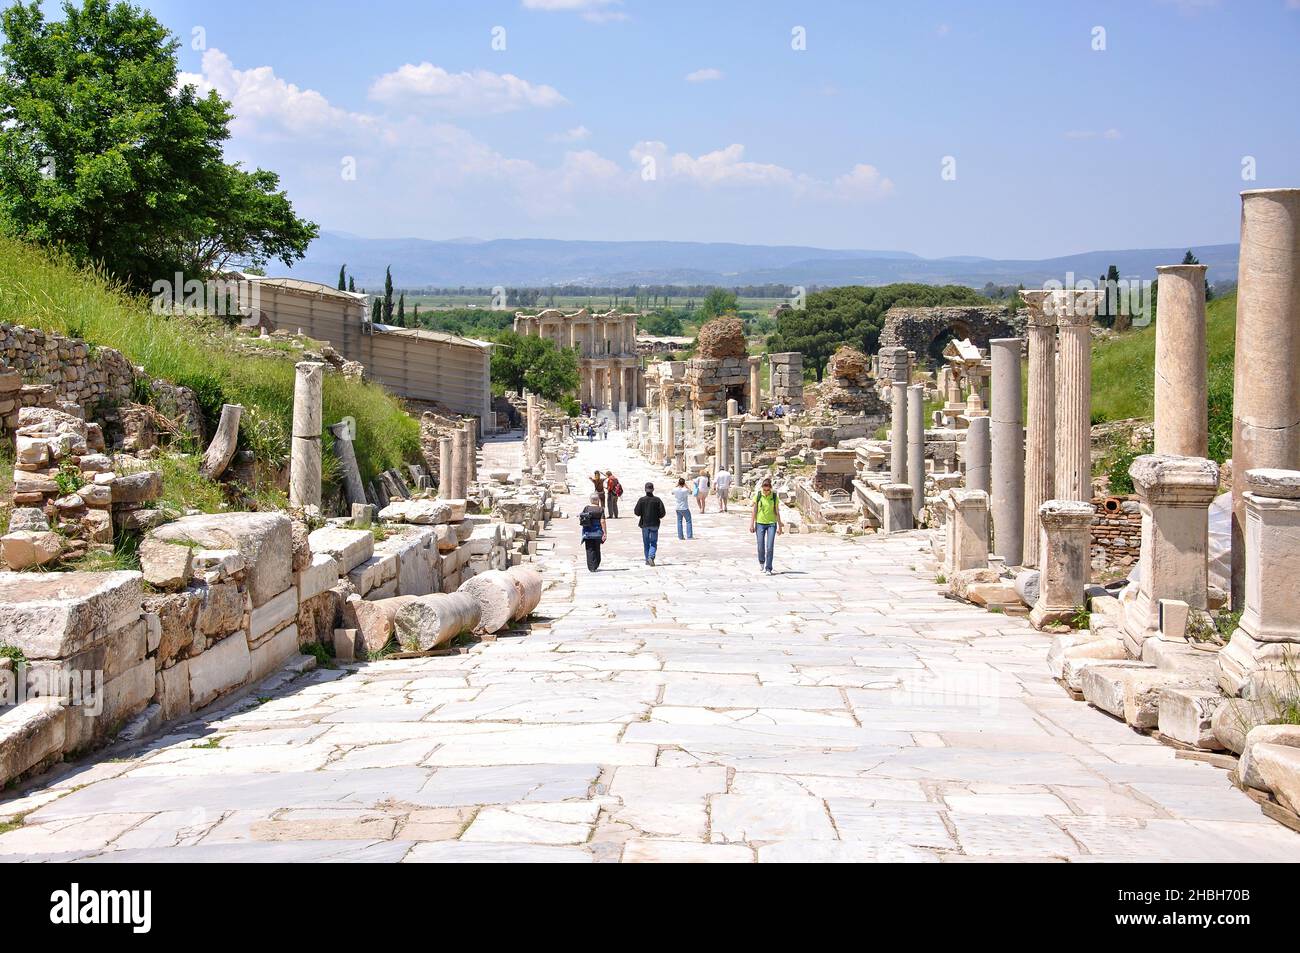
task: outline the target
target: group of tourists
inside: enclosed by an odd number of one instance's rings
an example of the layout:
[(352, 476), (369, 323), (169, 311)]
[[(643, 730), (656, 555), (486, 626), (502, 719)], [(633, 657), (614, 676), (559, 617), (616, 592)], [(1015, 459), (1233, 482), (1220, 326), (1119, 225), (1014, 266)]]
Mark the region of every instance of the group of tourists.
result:
[(578, 435), (585, 435), (590, 443), (598, 437), (602, 439), (608, 439), (609, 425), (607, 418), (598, 418), (594, 417), (580, 419), (577, 425)]
[[(601, 548), (608, 538), (608, 519), (618, 519), (618, 500), (624, 490), (612, 472), (596, 470), (590, 478), (594, 488), (589, 503), (578, 516), (589, 570), (595, 573), (601, 565)], [(779, 502), (770, 479), (764, 478), (752, 500), (749, 531), (755, 535), (760, 572), (773, 574), (773, 560), (776, 536), (784, 531)], [(693, 498), (701, 514), (706, 513), (710, 487), (708, 475), (701, 474), (688, 483), (685, 478), (679, 478), (672, 492), (679, 541), (694, 540), (691, 502)], [(644, 495), (635, 503), (634, 512), (641, 530), (645, 565), (653, 567), (657, 556), (659, 529), (667, 514), (664, 501), (657, 496), (652, 481), (644, 485)], [(727, 504), (733, 482), (732, 476), (725, 468), (717, 471), (711, 489), (718, 496), (722, 513), (728, 511)]]

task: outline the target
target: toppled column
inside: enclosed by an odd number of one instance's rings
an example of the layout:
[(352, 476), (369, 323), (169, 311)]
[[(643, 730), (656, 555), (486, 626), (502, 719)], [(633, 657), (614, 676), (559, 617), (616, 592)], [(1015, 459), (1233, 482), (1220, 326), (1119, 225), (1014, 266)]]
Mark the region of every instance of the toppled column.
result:
[(761, 394), (761, 356), (750, 356), (748, 360), (749, 370), (749, 414), (756, 416), (760, 416), (762, 411)]
[(1233, 431), (1232, 603), (1240, 609), (1246, 601), (1245, 584), (1247, 519), (1246, 512), (1247, 473), (1254, 469), (1300, 470), (1300, 188), (1243, 191), (1235, 345)]
[(881, 523), (881, 532), (887, 534), (914, 529), (914, 521), (912, 513), (912, 502), (913, 496), (911, 484), (905, 483), (889, 483), (880, 488), (885, 500)]
[(991, 453), (990, 498), (994, 553), (1002, 558), (1007, 566), (1021, 565), (1023, 552), (1025, 477), (1024, 439), (1022, 415), (1021, 358), (1023, 338), (990, 340), (990, 354), (992, 367), (990, 433)]
[(947, 514), (946, 522), (947, 534), (944, 566), (949, 577), (958, 572), (986, 568), (988, 564), (988, 532), (989, 498), (986, 492), (979, 490), (954, 488), (945, 492), (943, 499)]
[(925, 503), (925, 466), (924, 385), (909, 386), (907, 394), (908, 430), (908, 482), (913, 489), (912, 510), (914, 520), (918, 520)]
[(225, 471), (237, 449), (239, 425), (243, 409), (242, 405), (234, 404), (223, 404), (218, 425), (204, 456), (199, 469), (200, 475), (208, 479), (215, 479)]
[(1054, 293), (1052, 300), (1058, 328), (1058, 361), (1057, 365), (1055, 499), (1087, 501), (1092, 499), (1091, 424), (1091, 325), (1100, 292), (1068, 290)]
[(346, 500), (349, 505), (367, 503), (364, 486), (354, 448), (353, 421), (349, 418), (330, 425), (328, 429), (332, 435), (334, 452), (339, 461), (341, 471), (343, 478)]
[(991, 464), (990, 421), (989, 416), (974, 416), (969, 419), (965, 446), (966, 472), (965, 487), (970, 490), (976, 490), (988, 494), (991, 488), (990, 468)]
[(474, 629), (480, 622), (480, 605), (473, 596), (464, 591), (447, 594), (435, 594), (416, 598), (400, 607), (393, 619), (396, 638), (404, 651), (427, 651), (449, 642), (458, 634)]
[(891, 446), (891, 465), (890, 478), (892, 483), (900, 484), (907, 483), (907, 392), (909, 376), (906, 349), (901, 347), (881, 348), (881, 361), (892, 370), (891, 383), (892, 392), (890, 440)]
[(322, 468), (321, 447), (323, 392), (323, 363), (305, 361), (296, 363), (291, 447), (289, 505), (300, 508), (312, 507), (319, 509), (321, 501), (321, 472)]
[(1156, 324), (1154, 395), (1154, 454), (1204, 458), (1208, 455), (1208, 416), (1205, 280), (1207, 265), (1158, 266), (1159, 314)]
[(1268, 696), (1267, 683), (1276, 678), (1275, 690), (1290, 680), (1294, 686), (1294, 673), (1300, 666), (1300, 615), (1297, 611), (1297, 582), (1300, 578), (1300, 471), (1259, 468), (1245, 472), (1245, 549), (1244, 610), (1229, 643), (1219, 654), (1219, 684), (1226, 692)]
[(439, 437), (439, 468), (438, 497), (444, 499), (454, 498), (454, 461), (453, 440), (449, 437)]
[(1142, 523), (1139, 583), (1123, 591), (1125, 645), (1132, 657), (1141, 658), (1143, 641), (1160, 634), (1160, 600), (1183, 600), (1193, 610), (1207, 610), (1208, 511), (1218, 486), (1218, 467), (1212, 460), (1196, 457), (1161, 455), (1138, 456), (1128, 470), (1141, 505)]
[(1094, 514), (1092, 505), (1088, 502), (1068, 500), (1048, 500), (1040, 507), (1038, 520), (1040, 528), (1039, 555), (1040, 574), (1038, 599), (1030, 613), (1030, 622), (1037, 628), (1066, 621), (1073, 617), (1085, 605), (1085, 590), (1090, 578), (1091, 526)]
[(478, 604), (480, 618), (475, 630), (490, 633), (500, 631), (512, 622), (524, 619), (534, 610), (540, 601), (542, 585), (541, 574), (534, 568), (520, 565), (507, 570), (491, 570), (478, 574), (462, 584), (459, 591), (471, 595)]
[(1055, 316), (1046, 309), (1046, 300), (1050, 292), (1042, 290), (1024, 290), (1019, 293), (1027, 307), (1028, 366), (1028, 403), (1027, 407), (1022, 555), (1022, 565), (1029, 567), (1039, 566), (1040, 515), (1040, 507), (1051, 498), (1055, 487), (1055, 389), (1056, 333)]

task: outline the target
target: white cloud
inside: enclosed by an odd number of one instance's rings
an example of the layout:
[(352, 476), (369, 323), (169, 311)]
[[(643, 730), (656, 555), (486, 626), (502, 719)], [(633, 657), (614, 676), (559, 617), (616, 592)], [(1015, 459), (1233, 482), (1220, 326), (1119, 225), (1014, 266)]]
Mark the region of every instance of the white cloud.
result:
[(417, 65), (408, 63), (378, 78), (371, 86), (369, 95), (372, 100), (396, 106), (413, 107), (433, 107), (460, 113), (501, 113), (528, 107), (548, 108), (564, 104), (568, 101), (552, 86), (531, 83), (512, 74), (500, 74), (481, 69), (453, 74), (428, 62)]
[(556, 142), (576, 142), (584, 140), (591, 136), (591, 131), (584, 125), (580, 125), (563, 132), (554, 134), (549, 138)]
[(883, 176), (874, 165), (860, 163), (855, 165), (849, 172), (836, 178), (834, 184), (836, 194), (850, 199), (869, 200), (883, 198), (893, 193), (895, 184), (888, 178)]
[(1108, 128), (1103, 131), (1091, 130), (1069, 130), (1064, 133), (1065, 138), (1073, 140), (1088, 140), (1095, 139), (1118, 140), (1122, 138), (1122, 133), (1116, 128)]
[(702, 68), (686, 75), (685, 80), (693, 83), (720, 80), (725, 76), (721, 70), (714, 68)]
[(546, 12), (577, 12), (586, 20), (597, 23), (619, 21), (628, 19), (627, 14), (616, 8), (621, 6), (622, 0), (523, 0), (523, 7), (527, 9)]

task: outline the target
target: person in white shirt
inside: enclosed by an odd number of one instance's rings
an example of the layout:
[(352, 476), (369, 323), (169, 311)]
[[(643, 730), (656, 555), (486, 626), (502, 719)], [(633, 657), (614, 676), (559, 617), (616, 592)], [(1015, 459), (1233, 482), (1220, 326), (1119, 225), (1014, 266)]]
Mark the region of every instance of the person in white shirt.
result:
[(699, 509), (702, 514), (706, 512), (706, 505), (710, 488), (709, 483), (709, 478), (707, 474), (702, 473), (697, 476), (693, 482), (693, 487), (694, 493)]
[(720, 507), (722, 512), (727, 512), (728, 506), (728, 500), (730, 488), (733, 482), (732, 474), (724, 467), (716, 473), (714, 481), (714, 487), (720, 502)]
[[(691, 494), (691, 490), (687, 488), (685, 478), (679, 478), (676, 486), (673, 490), (677, 523), (677, 534), (680, 539), (693, 539), (692, 517), (689, 502)], [(685, 534), (683, 534), (683, 520), (685, 524)]]

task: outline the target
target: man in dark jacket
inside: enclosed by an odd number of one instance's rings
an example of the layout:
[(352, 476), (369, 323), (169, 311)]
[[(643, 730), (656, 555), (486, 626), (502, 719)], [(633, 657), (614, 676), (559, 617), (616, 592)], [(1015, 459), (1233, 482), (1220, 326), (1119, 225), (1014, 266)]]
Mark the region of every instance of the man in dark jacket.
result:
[(647, 482), (645, 486), (645, 495), (635, 504), (634, 513), (638, 518), (642, 533), (644, 554), (646, 565), (654, 566), (657, 547), (657, 541), (660, 524), (666, 513), (664, 503), (654, 493), (654, 484)]

